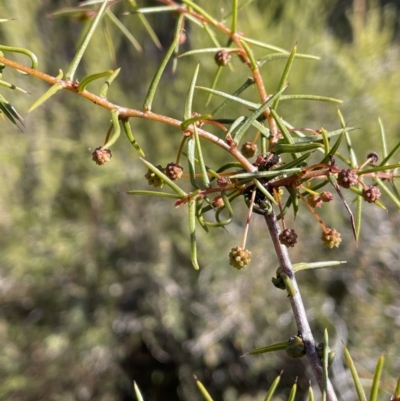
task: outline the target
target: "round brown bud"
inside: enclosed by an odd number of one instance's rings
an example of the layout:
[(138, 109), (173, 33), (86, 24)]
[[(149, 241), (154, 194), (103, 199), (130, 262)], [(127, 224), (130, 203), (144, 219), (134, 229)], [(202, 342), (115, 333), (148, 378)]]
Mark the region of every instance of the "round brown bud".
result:
[(213, 199), (212, 204), (212, 206), (215, 208), (219, 208), (224, 206), (224, 201), (222, 197), (223, 196), (217, 196)]
[(338, 184), (343, 187), (345, 188), (349, 188), (356, 185), (358, 181), (358, 177), (357, 172), (349, 168), (347, 168), (342, 170), (338, 173)]
[(331, 249), (334, 247), (339, 247), (339, 245), (341, 241), (341, 235), (337, 230), (333, 229), (327, 229), (327, 232), (323, 231), (321, 238), (321, 239), (325, 245)]
[(294, 246), (297, 242), (297, 235), (293, 229), (285, 229), (280, 233), (279, 238), (280, 243), (288, 247), (294, 247)]
[(294, 336), (289, 338), (286, 349), (286, 351), (288, 355), (294, 358), (299, 358), (305, 355), (306, 354), (304, 341), (303, 341), (302, 337), (298, 335), (299, 336)]
[(244, 268), (250, 263), (251, 259), (251, 253), (250, 251), (239, 246), (237, 247), (232, 248), (229, 254), (229, 263), (234, 267), (239, 270)]
[(165, 173), (171, 180), (175, 181), (181, 178), (183, 174), (183, 167), (175, 163), (170, 163), (166, 165)]
[(251, 158), (252, 157), (257, 153), (258, 149), (257, 144), (254, 143), (250, 141), (248, 141), (242, 145), (241, 150), (242, 154), (247, 158)]
[(333, 200), (333, 194), (329, 191), (323, 191), (320, 195), (320, 197), (323, 203), (324, 202), (331, 202), (329, 201)]
[(227, 186), (228, 184), (229, 186), (230, 181), (229, 179), (223, 176), (220, 176), (216, 181), (218, 186), (223, 188)]
[(229, 52), (225, 50), (220, 50), (215, 54), (214, 59), (215, 61), (218, 66), (225, 66), (230, 62), (231, 58), (231, 56)]
[[(147, 180), (149, 185), (160, 188), (162, 188), (164, 184), (164, 181), (153, 172), (149, 169), (147, 173), (146, 172), (145, 177)], [(159, 170), (164, 172), (162, 167), (163, 166), (159, 165), (157, 167)]]
[(314, 208), (317, 207), (321, 207), (323, 202), (319, 194), (311, 194), (307, 196), (307, 201), (310, 206)]
[(365, 188), (362, 190), (362, 195), (363, 199), (369, 203), (373, 203), (377, 201), (381, 196), (381, 192), (379, 188), (375, 186), (372, 185)]
[(100, 146), (101, 147), (96, 148), (92, 154), (92, 160), (98, 165), (104, 165), (109, 162), (112, 156), (111, 150)]

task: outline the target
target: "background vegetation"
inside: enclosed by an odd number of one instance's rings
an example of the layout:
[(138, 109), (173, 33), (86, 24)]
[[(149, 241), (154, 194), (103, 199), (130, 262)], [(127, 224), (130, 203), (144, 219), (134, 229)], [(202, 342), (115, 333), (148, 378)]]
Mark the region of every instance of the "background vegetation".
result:
[[(288, 338), (296, 328), (283, 291), (279, 296), (270, 281), (278, 264), (269, 252), (263, 223), (253, 223), (248, 244), (255, 257), (247, 270), (238, 272), (228, 265), (228, 251), (242, 230), (242, 219), (225, 231), (203, 235), (199, 241), (202, 271), (193, 271), (188, 255), (186, 214), (166, 200), (151, 200), (125, 196), (124, 191), (143, 186), (145, 169), (123, 139), (114, 146), (112, 163), (100, 168), (91, 161), (91, 151), (102, 143), (109, 123), (109, 114), (68, 93), (59, 93), (55, 101), (47, 103), (26, 118), (25, 134), (7, 122), (0, 122), (0, 165), (2, 176), (0, 207), (0, 400), (132, 400), (132, 379), (138, 382), (146, 400), (200, 399), (192, 378), (194, 372), (218, 400), (259, 400), (274, 377), (284, 368), (281, 391), (284, 396), (301, 370), (305, 372), (298, 380), (301, 391), (307, 391), (310, 375), (303, 364), (280, 354), (239, 358), (248, 350)], [(341, 108), (348, 124), (359, 128), (354, 138), (360, 142), (359, 157), (381, 149), (372, 136), (379, 128), (379, 116), (393, 144), (399, 141), (400, 76), (396, 2), (319, 0), (255, 1), (240, 17), (240, 29), (280, 47), (291, 49), (297, 41), (299, 52), (321, 56), (321, 62), (296, 60), (291, 76), (289, 91), (338, 97), (346, 101)], [(343, 400), (354, 399), (341, 356), (341, 341), (347, 344), (367, 383), (379, 354), (386, 351), (384, 388), (393, 393), (394, 378), (400, 369), (399, 349), (400, 329), (398, 215), (369, 206), (359, 249), (354, 243), (349, 223), (340, 249), (328, 251), (320, 245), (319, 231), (311, 217), (296, 222), (301, 244), (291, 252), (295, 263), (320, 259), (349, 261), (345, 268), (302, 275), (300, 279), (308, 312), (316, 334), (328, 326), (338, 354), (333, 367), (333, 379)], [(83, 23), (78, 19), (47, 17), (58, 9), (77, 5), (77, 1), (46, 1), (39, 2), (17, 1), (0, 5), (0, 17), (17, 19), (1, 25), (0, 38), (2, 44), (27, 47), (38, 55), (42, 70), (54, 74), (69, 64)], [(143, 46), (141, 55), (109, 23), (105, 29), (110, 30), (115, 45), (115, 61), (107, 46), (104, 33), (99, 30), (85, 56), (77, 77), (118, 66), (123, 67), (109, 100), (139, 108), (161, 54), (143, 33), (135, 15), (121, 17)], [(183, 101), (195, 63), (201, 60), (200, 83), (209, 84), (216, 69), (211, 56), (181, 59), (176, 74), (168, 73), (163, 80), (163, 93), (153, 106), (172, 116), (181, 117)], [(180, 138), (173, 129), (138, 119), (133, 125), (138, 142), (153, 149), (152, 162), (166, 165), (168, 150), (178, 148)], [(292, 102), (286, 106), (300, 126), (333, 128), (338, 126), (335, 107), (331, 105)], [(42, 82), (16, 74), (13, 83), (28, 90), (32, 96), (7, 95), (20, 112), (48, 88)], [(169, 45), (174, 22), (170, 14), (153, 17), (162, 44)], [(204, 40), (195, 27), (187, 26), (188, 46), (204, 45)], [(223, 14), (230, 1), (202, 1), (200, 5)], [(267, 73), (274, 85), (283, 66), (276, 60)], [(347, 222), (342, 205), (338, 202), (335, 216), (329, 216), (330, 221)], [(234, 72), (220, 84), (225, 90), (236, 77)], [(116, 15), (124, 8), (116, 5)]]

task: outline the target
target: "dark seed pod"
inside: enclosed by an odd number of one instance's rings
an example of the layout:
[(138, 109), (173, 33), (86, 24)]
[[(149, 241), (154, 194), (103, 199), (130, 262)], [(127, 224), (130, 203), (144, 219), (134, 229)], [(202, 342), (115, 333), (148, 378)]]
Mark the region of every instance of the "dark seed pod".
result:
[(378, 154), (376, 152), (372, 152), (367, 155), (367, 160), (369, 160), (369, 163), (373, 164), (377, 163), (377, 162), (379, 158), (378, 159)]
[(231, 56), (229, 52), (225, 50), (220, 50), (215, 54), (214, 59), (215, 61), (218, 66), (225, 66), (230, 62), (231, 58)]
[(165, 171), (165, 173), (171, 180), (175, 181), (181, 178), (183, 174), (183, 167), (177, 164), (172, 162), (172, 163), (167, 164)]
[(294, 247), (294, 246), (297, 242), (297, 235), (293, 229), (285, 229), (280, 233), (279, 238), (280, 243), (288, 247)]

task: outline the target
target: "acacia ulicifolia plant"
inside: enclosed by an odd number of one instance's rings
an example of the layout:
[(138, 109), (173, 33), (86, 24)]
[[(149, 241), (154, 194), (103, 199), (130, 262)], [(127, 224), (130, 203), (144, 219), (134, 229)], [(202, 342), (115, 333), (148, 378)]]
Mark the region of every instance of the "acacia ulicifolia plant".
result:
[[(295, 276), (296, 271), (331, 266), (342, 262), (321, 262), (292, 264), (288, 250), (300, 240), (293, 227), (287, 225), (285, 218), (292, 211), (295, 217), (300, 211), (299, 204), (304, 203), (310, 214), (322, 228), (321, 240), (327, 248), (339, 247), (342, 237), (336, 228), (326, 226), (315, 210), (336, 197), (347, 210), (356, 242), (360, 233), (362, 205), (366, 202), (384, 208), (380, 199), (382, 191), (400, 210), (400, 200), (394, 182), (399, 164), (388, 164), (400, 145), (388, 152), (383, 127), (381, 133), (383, 152), (379, 160), (377, 153), (369, 153), (359, 164), (349, 137), (353, 128), (347, 126), (342, 115), (338, 113), (338, 128), (331, 131), (318, 127), (295, 127), (278, 111), (280, 102), (308, 100), (340, 103), (339, 100), (323, 96), (286, 94), (289, 74), (295, 59), (319, 59), (314, 56), (297, 53), (296, 46), (291, 52), (246, 36), (238, 30), (239, 8), (237, 0), (232, 0), (232, 11), (223, 21), (212, 16), (192, 0), (158, 0), (163, 5), (139, 9), (133, 0), (120, 1), (126, 4), (130, 11), (139, 15), (149, 33), (158, 46), (157, 38), (144, 18), (146, 13), (171, 12), (177, 20), (174, 38), (151, 82), (141, 110), (112, 103), (107, 99), (108, 89), (119, 73), (119, 69), (96, 73), (77, 81), (75, 73), (92, 36), (104, 16), (110, 18), (119, 28), (122, 24), (112, 12), (112, 6), (119, 1), (100, 0), (82, 3), (85, 7), (72, 11), (82, 13), (90, 26), (65, 74), (60, 70), (59, 76), (50, 76), (38, 70), (36, 56), (28, 50), (0, 45), (1, 51), (23, 53), (32, 60), (31, 68), (0, 55), (1, 71), (8, 67), (47, 82), (52, 87), (32, 105), (30, 112), (61, 90), (67, 90), (109, 111), (111, 115), (111, 123), (103, 144), (95, 149), (92, 156), (96, 164), (103, 165), (111, 161), (112, 155), (110, 148), (119, 138), (122, 128), (148, 170), (145, 176), (148, 184), (157, 188), (169, 187), (172, 191), (132, 190), (129, 194), (175, 199), (175, 207), (187, 207), (192, 265), (199, 270), (196, 242), (196, 232), (199, 227), (207, 232), (212, 228), (228, 226), (233, 220), (234, 214), (231, 203), (240, 201), (248, 210), (244, 233), (237, 245), (229, 251), (229, 264), (238, 270), (247, 267), (251, 260), (251, 251), (246, 248), (246, 240), (253, 212), (263, 217), (277, 255), (279, 267), (272, 281), (275, 287), (286, 290), (298, 329), (297, 333), (281, 343), (251, 351), (250, 355), (284, 348), (291, 357), (307, 356), (325, 400), (335, 401), (337, 397), (328, 377), (328, 367), (335, 353), (329, 349), (327, 332), (323, 342), (317, 345), (312, 333)], [(201, 65), (195, 67), (184, 104), (184, 111), (181, 121), (153, 111), (153, 101), (168, 61), (173, 60), (175, 68), (178, 58), (199, 55), (214, 59), (217, 66), (215, 77), (211, 87), (196, 86)], [(145, 153), (133, 136), (131, 123), (136, 117), (174, 126), (181, 146), (165, 167), (152, 162), (151, 152)], [(235, 69), (243, 68), (251, 75), (244, 83), (230, 93), (217, 90), (220, 73), (235, 74), (229, 68), (233, 56), (243, 61)], [(185, 24), (191, 24), (209, 38), (214, 47), (192, 50), (180, 55), (179, 46), (185, 39)], [(268, 66), (276, 59), (288, 60), (273, 93), (267, 93), (264, 79)], [(203, 154), (203, 141), (208, 141), (226, 151), (232, 159), (228, 164), (220, 165)], [(193, 110), (193, 101), (198, 91), (206, 92), (211, 96), (223, 98), (215, 110)], [(23, 124), (22, 118), (8, 101), (0, 97), (0, 111), (17, 126)], [(248, 110), (235, 118), (224, 118), (223, 114), (236, 102)], [(85, 89), (91, 81), (107, 78), (98, 95)], [(351, 191), (356, 199), (356, 219), (343, 196), (344, 191)], [(256, 87), (258, 101), (247, 100), (242, 96), (249, 87)], [(221, 135), (210, 133), (205, 127), (211, 124), (219, 128)], [(189, 192), (179, 185), (185, 178), (190, 180), (191, 188)], [(348, 155), (341, 154), (339, 147), (343, 143), (347, 144)], [(2, 80), (0, 84), (10, 89), (20, 89)], [(270, 53), (260, 58), (256, 55), (260, 49)], [(223, 37), (224, 44), (219, 43), (218, 37)], [(395, 397), (400, 396), (398, 387)]]

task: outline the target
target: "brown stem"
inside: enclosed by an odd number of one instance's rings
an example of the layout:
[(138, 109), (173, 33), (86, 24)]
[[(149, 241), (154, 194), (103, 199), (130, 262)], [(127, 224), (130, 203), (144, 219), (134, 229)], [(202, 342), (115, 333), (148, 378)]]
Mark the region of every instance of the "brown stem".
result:
[[(288, 296), (292, 308), (299, 334), (301, 335), (305, 344), (305, 351), (321, 391), (323, 387), (323, 375), (321, 362), (316, 350), (316, 346), (306, 313), (305, 309), (297, 283), (293, 267), (286, 246), (282, 245), (279, 240), (279, 227), (274, 211), (264, 216), (278, 259), (281, 271), (287, 275), (291, 281), (295, 294), (294, 296)], [(327, 394), (327, 401), (337, 401), (337, 397), (329, 380), (328, 379)]]
[[(65, 80), (61, 80), (8, 59), (0, 56), (0, 63), (1, 63), (14, 69), (22, 71), (51, 85), (57, 84), (61, 84), (63, 89), (70, 91), (90, 101), (99, 106), (109, 110), (118, 110), (119, 118), (122, 119), (133, 117), (141, 118), (161, 122), (176, 127), (180, 129), (182, 121), (178, 120), (162, 115), (148, 111), (144, 111), (122, 107), (107, 100), (106, 98), (98, 96), (86, 90), (82, 91), (78, 91), (76, 83)], [(217, 136), (201, 129), (197, 129), (199, 136), (219, 146), (232, 155), (243, 167), (246, 171), (253, 172), (257, 170), (242, 154), (238, 149)], [(185, 130), (193, 133), (193, 128), (189, 127)]]

